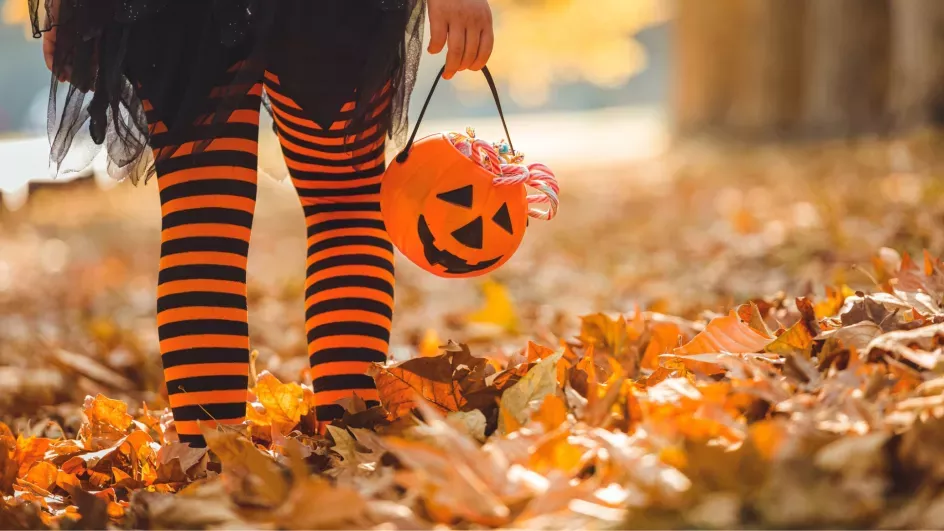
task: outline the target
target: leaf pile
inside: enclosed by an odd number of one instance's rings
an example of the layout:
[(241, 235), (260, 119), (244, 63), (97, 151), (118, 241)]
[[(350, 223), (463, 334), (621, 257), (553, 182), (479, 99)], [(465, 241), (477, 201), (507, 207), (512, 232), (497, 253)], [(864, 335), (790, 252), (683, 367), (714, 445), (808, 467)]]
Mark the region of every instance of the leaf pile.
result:
[(639, 310), (630, 315), (584, 315), (578, 336), (551, 347), (531, 343), (511, 356), (479, 356), (455, 342), (425, 356), (373, 368), (383, 405), (369, 409), (358, 399), (347, 402), (345, 418), (321, 431), (310, 416), (312, 391), (264, 372), (255, 379), (247, 424), (236, 429), (205, 431), (212, 454), (178, 443), (168, 413), (143, 410), (134, 417), (125, 403), (98, 395), (85, 400), (82, 426), (75, 438), (20, 436), (0, 425), (0, 528), (132, 527), (137, 528), (328, 528), (537, 527), (567, 528), (776, 527), (941, 528), (944, 524), (944, 470), (939, 457), (944, 431), (944, 263), (927, 254), (919, 262), (884, 248), (874, 262), (879, 287), (869, 294), (842, 286), (828, 288), (824, 297), (754, 299), (726, 313), (692, 321)]

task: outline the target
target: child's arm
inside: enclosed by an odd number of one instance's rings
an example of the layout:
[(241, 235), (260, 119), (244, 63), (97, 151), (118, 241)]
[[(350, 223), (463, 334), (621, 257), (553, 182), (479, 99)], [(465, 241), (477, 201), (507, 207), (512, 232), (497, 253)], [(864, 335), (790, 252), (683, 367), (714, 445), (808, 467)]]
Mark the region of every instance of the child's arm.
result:
[(484, 67), (492, 51), (494, 39), (491, 12), (487, 0), (428, 0), (431, 39), (428, 51), (433, 54), (439, 53), (448, 42), (448, 48), (443, 79), (451, 79), (456, 72), (467, 69), (478, 70)]

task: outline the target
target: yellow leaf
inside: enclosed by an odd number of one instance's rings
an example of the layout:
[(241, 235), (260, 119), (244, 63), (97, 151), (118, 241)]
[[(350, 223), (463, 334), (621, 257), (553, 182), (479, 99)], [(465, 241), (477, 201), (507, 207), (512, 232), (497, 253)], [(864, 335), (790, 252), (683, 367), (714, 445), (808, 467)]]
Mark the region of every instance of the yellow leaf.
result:
[(813, 336), (805, 319), (801, 319), (793, 325), (779, 336), (771, 343), (765, 347), (764, 351), (781, 355), (800, 354), (809, 360), (812, 350)]
[(485, 301), (484, 306), (477, 311), (470, 313), (467, 317), (467, 321), (475, 323), (483, 323), (496, 325), (509, 334), (518, 334), (518, 317), (509, 293), (505, 286), (491, 279), (487, 279), (482, 283), (481, 288)]
[[(520, 380), (503, 393), (500, 400), (500, 409), (513, 417), (520, 425), (528, 420), (532, 403), (542, 400), (549, 395), (556, 394), (559, 389), (557, 381), (557, 363), (563, 355), (562, 351), (539, 362)], [(506, 426), (506, 418), (503, 414), (499, 419), (499, 431), (503, 434), (509, 433), (510, 426)]]
[(442, 342), (435, 329), (429, 328), (425, 333), (419, 344), (419, 355), (425, 357), (432, 357), (437, 355), (440, 353)]
[(759, 352), (771, 342), (772, 338), (766, 337), (741, 320), (736, 311), (732, 310), (728, 315), (712, 319), (703, 331), (699, 332), (689, 343), (673, 350), (673, 353), (680, 355), (724, 352), (735, 353), (752, 353)]
[(581, 330), (579, 338), (585, 345), (592, 345), (602, 352), (606, 352), (616, 357), (621, 357), (631, 344), (626, 322), (622, 315), (615, 318), (603, 313), (581, 316)]
[(546, 438), (531, 452), (528, 464), (530, 469), (546, 476), (553, 471), (559, 471), (566, 477), (573, 475), (582, 463), (587, 450), (571, 443), (571, 434), (564, 429)]
[(263, 371), (258, 377), (256, 386), (253, 390), (259, 402), (265, 407), (266, 415), (281, 426), (283, 434), (288, 432), (297, 424), (302, 416), (308, 413), (308, 405), (305, 400), (303, 388), (295, 382), (283, 383), (268, 371)]

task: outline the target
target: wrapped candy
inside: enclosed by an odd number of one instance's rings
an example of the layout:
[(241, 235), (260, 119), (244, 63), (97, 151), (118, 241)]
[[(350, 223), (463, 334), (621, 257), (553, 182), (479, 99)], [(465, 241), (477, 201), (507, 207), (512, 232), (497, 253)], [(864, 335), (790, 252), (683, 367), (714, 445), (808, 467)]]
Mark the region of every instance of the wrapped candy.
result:
[(496, 176), (494, 180), (494, 185), (510, 185), (523, 184), (535, 189), (540, 193), (527, 195), (527, 202), (534, 205), (544, 205), (546, 209), (532, 207), (529, 211), (529, 216), (544, 220), (552, 219), (557, 213), (559, 202), (558, 198), (559, 186), (553, 173), (545, 164), (536, 163), (524, 165), (524, 154), (513, 150), (509, 142), (504, 139), (492, 144), (475, 137), (475, 129), (467, 126), (465, 134), (454, 132), (447, 133), (447, 137), (457, 150), (480, 166)]

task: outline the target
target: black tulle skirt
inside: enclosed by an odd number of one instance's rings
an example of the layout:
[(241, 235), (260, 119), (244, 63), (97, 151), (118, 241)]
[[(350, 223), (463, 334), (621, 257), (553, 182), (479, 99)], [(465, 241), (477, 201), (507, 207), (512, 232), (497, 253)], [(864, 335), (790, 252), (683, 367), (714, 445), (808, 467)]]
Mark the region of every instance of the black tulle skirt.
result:
[[(266, 69), (278, 75), (282, 94), (295, 100), (314, 121), (328, 127), (347, 101), (365, 102), (389, 83), (393, 94), (386, 125), (390, 139), (401, 146), (406, 138), (408, 105), (421, 53), (426, 0), (44, 0), (28, 0), (35, 38), (55, 27), (56, 40), (48, 114), (51, 171), (57, 176), (83, 171), (103, 147), (107, 151), (108, 173), (118, 179), (129, 178), (136, 183), (152, 173), (153, 162), (148, 143), (148, 121), (142, 101), (147, 101), (152, 121), (162, 121), (171, 136), (199, 122), (212, 125), (194, 151), (204, 150), (214, 136), (212, 128), (225, 123), (241, 98), (261, 80)], [(354, 113), (353, 121), (367, 118)], [(164, 149), (160, 156), (174, 155)]]

